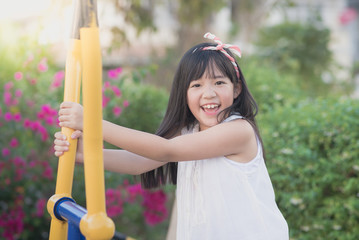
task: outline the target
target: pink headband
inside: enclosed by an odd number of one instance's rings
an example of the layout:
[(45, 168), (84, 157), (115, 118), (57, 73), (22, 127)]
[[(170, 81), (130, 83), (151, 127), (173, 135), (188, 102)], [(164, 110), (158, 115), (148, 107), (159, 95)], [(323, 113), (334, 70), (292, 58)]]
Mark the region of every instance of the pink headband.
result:
[(229, 44), (223, 44), (219, 38), (209, 32), (207, 32), (204, 36), (204, 38), (212, 40), (218, 44), (217, 46), (211, 46), (203, 48), (203, 50), (217, 50), (222, 52), (232, 63), (236, 71), (238, 79), (239, 77), (239, 72), (238, 67), (236, 63), (234, 58), (228, 54), (228, 52), (223, 48), (228, 48), (231, 52), (239, 57), (241, 57), (241, 51), (238, 46), (233, 45)]

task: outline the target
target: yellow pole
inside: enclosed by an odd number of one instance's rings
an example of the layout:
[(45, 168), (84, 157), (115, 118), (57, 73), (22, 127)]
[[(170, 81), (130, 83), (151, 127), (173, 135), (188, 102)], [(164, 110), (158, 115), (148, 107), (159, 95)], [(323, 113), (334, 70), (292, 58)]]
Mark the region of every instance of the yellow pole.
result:
[[(75, 161), (77, 145), (77, 140), (70, 139), (74, 129), (63, 127), (62, 132), (70, 142), (69, 151), (64, 153), (64, 155), (59, 157), (55, 195), (50, 198), (47, 205), (48, 211), (52, 217), (50, 231), (50, 240), (63, 239), (67, 239), (67, 222), (59, 220), (55, 217), (53, 212), (56, 201), (63, 197), (71, 197)], [(69, 48), (66, 61), (66, 66), (64, 94), (64, 101), (79, 102), (80, 96), (81, 74), (81, 67), (80, 40), (76, 39), (71, 39), (69, 43)]]
[(101, 52), (99, 36), (99, 30), (97, 26), (96, 15), (96, 6), (94, 1), (87, 1), (89, 11), (88, 22), (88, 26), (81, 28), (80, 31), (82, 64), (83, 68), (83, 88), (84, 121), (83, 126), (84, 159), (85, 181), (87, 208), (88, 213), (81, 219), (80, 226), (80, 230), (88, 240), (94, 239), (98, 240), (103, 239), (110, 239), (113, 237), (115, 228), (112, 220), (108, 218), (106, 213), (105, 196), (104, 170), (103, 161), (103, 142), (102, 119), (102, 67)]
[[(56, 218), (54, 214), (54, 207), (57, 201), (64, 197), (68, 197), (71, 198), (73, 178), (77, 145), (77, 140), (72, 140), (71, 137), (73, 130), (68, 128), (62, 127), (62, 132), (70, 142), (69, 151), (64, 153), (64, 155), (59, 158), (55, 194), (48, 200), (47, 207), (52, 219), (51, 222), (49, 237), (50, 240), (62, 240), (67, 238), (68, 225), (66, 221), (62, 221)], [(65, 101), (79, 102), (80, 98), (81, 78), (81, 46), (79, 38), (79, 28), (82, 22), (80, 17), (81, 13), (80, 5), (80, 1), (75, 1), (74, 10), (73, 27), (68, 47), (65, 70), (64, 102)]]

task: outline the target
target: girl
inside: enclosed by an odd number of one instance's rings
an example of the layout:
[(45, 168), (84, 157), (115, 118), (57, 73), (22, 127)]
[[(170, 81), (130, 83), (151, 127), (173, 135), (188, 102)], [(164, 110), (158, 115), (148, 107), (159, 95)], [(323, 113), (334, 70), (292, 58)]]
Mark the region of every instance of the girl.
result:
[[(276, 205), (274, 191), (264, 162), (261, 138), (255, 120), (257, 106), (247, 87), (244, 77), (232, 53), (240, 55), (239, 47), (225, 44), (208, 32), (204, 37), (215, 41), (215, 43), (202, 43), (190, 49), (183, 57), (179, 64), (174, 80), (165, 117), (155, 135), (126, 128), (103, 120), (103, 139), (124, 150), (104, 149), (104, 165), (106, 170), (135, 175), (140, 175), (144, 187), (151, 188), (170, 182), (177, 185), (177, 240), (222, 239), (257, 240), (289, 240), (287, 223)], [(64, 102), (60, 105), (59, 116), (60, 126), (76, 129), (72, 138), (80, 138), (82, 129), (82, 107), (78, 103)], [(62, 133), (55, 133), (55, 155), (59, 156), (68, 150), (68, 143)], [(77, 161), (82, 162), (82, 150), (78, 148)]]

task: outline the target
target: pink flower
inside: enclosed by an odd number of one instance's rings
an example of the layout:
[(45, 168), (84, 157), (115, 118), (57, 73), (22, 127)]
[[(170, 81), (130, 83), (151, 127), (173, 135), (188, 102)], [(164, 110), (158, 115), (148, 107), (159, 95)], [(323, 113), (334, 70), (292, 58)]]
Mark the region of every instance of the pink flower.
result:
[(25, 129), (30, 128), (32, 124), (32, 123), (29, 119), (25, 118), (27, 119), (24, 119), (23, 126)]
[(3, 96), (4, 100), (4, 102), (8, 107), (12, 105), (12, 94), (9, 92), (5, 92)]
[(113, 110), (113, 114), (117, 117), (121, 114), (122, 110), (122, 108), (117, 106), (115, 106), (114, 108), (113, 106), (112, 112)]
[(120, 66), (119, 68), (111, 69), (109, 70), (107, 74), (108, 76), (108, 78), (112, 79), (116, 79), (121, 72), (122, 72), (122, 68)]
[(38, 112), (37, 114), (37, 118), (40, 119), (40, 120), (45, 118), (45, 113), (41, 111), (42, 112)]
[(10, 240), (17, 239), (16, 235), (17, 236), (20, 236), (24, 229), (24, 220), (25, 214), (21, 206), (21, 205), (18, 204), (11, 208), (7, 211), (1, 214), (0, 218), (2, 219), (6, 219), (6, 221), (1, 221), (0, 224), (1, 229), (3, 229), (2, 236), (5, 239)]
[(168, 213), (167, 209), (165, 204), (167, 199), (166, 194), (161, 190), (153, 192), (147, 191), (146, 191), (144, 195), (144, 200), (142, 205), (146, 208), (145, 213), (144, 211), (144, 216), (147, 223), (148, 224), (153, 226), (161, 222), (167, 217)]
[(13, 116), (14, 121), (16, 122), (20, 122), (22, 117), (21, 114), (22, 113), (17, 112), (19, 113), (15, 113)]
[(16, 156), (13, 160), (15, 166), (18, 167), (24, 167), (26, 164), (24, 160), (25, 159), (20, 158), (22, 157)]
[(45, 118), (45, 120), (46, 124), (51, 125), (55, 124), (55, 121), (53, 117), (48, 116), (48, 117)]
[(38, 200), (36, 204), (36, 214), (34, 214), (38, 217), (42, 217), (44, 215), (44, 211), (46, 206), (47, 200), (43, 198), (42, 198)]
[(141, 186), (141, 184), (137, 184), (129, 186), (126, 189), (129, 196), (129, 197), (128, 201), (130, 202), (134, 202), (137, 196), (141, 196), (144, 192), (144, 191)]
[(49, 136), (47, 132), (45, 133), (41, 133), (41, 139), (44, 143), (45, 142), (48, 140)]
[(34, 121), (36, 122), (31, 122), (30, 127), (33, 131), (39, 130), (38, 129), (41, 125), (39, 121)]
[(106, 204), (110, 204), (114, 202), (118, 199), (121, 199), (121, 194), (119, 190), (113, 189), (108, 189), (108, 191), (107, 189), (105, 193), (106, 199)]
[(119, 215), (123, 212), (123, 208), (122, 205), (112, 205), (108, 207), (107, 208), (107, 214), (110, 218), (115, 217)]
[(10, 112), (6, 112), (4, 115), (5, 122), (6, 121), (8, 122), (11, 121), (13, 117), (11, 113)]
[(14, 79), (18, 81), (22, 79), (23, 77), (23, 73), (21, 72), (15, 72), (14, 77)]
[(114, 93), (117, 97), (120, 97), (121, 96), (121, 92), (119, 88), (116, 86), (112, 86), (112, 89)]
[(25, 169), (23, 168), (16, 168), (15, 173), (15, 179), (16, 181), (20, 181), (23, 177), (25, 172)]
[(109, 70), (107, 74), (108, 76), (108, 78), (113, 79), (117, 78), (117, 74), (116, 71), (112, 70)]
[(103, 95), (102, 99), (103, 97), (103, 101), (102, 106), (105, 107), (106, 107), (108, 103), (111, 99), (105, 95)]
[(10, 154), (10, 150), (7, 148), (3, 148), (2, 150), (2, 154), (4, 157), (9, 155)]
[(342, 25), (346, 25), (351, 22), (357, 18), (357, 11), (353, 8), (346, 8), (342, 13), (339, 18), (340, 22)]
[(60, 71), (56, 73), (55, 74), (51, 87), (53, 88), (57, 88), (61, 86), (62, 84), (62, 80), (63, 82), (64, 76), (65, 76), (64, 71)]
[(105, 194), (106, 198), (107, 213), (109, 217), (114, 217), (119, 215), (122, 213), (123, 209), (122, 204), (123, 206), (123, 202), (121, 198), (121, 193), (119, 190), (113, 189), (108, 189)]
[(41, 72), (46, 72), (48, 69), (47, 60), (48, 59), (44, 58), (39, 62), (38, 67), (38, 71)]
[(17, 139), (18, 138), (13, 137), (10, 141), (10, 147), (14, 148), (18, 147), (19, 143)]
[(119, 67), (115, 69), (116, 73), (119, 74), (122, 72), (122, 68), (120, 67)]
[(8, 91), (14, 86), (13, 82), (7, 82), (4, 86), (4, 90), (7, 91)]
[(111, 87), (111, 85), (109, 81), (105, 81), (104, 84), (104, 88), (107, 89)]
[(41, 111), (45, 113), (50, 113), (51, 111), (51, 106), (49, 104), (45, 104), (41, 106)]
[(19, 98), (22, 96), (22, 91), (19, 89), (18, 88), (15, 92), (15, 96)]
[(34, 79), (30, 79), (30, 83), (31, 85), (35, 85), (37, 83), (37, 79), (33, 78)]
[(29, 167), (31, 168), (35, 167), (37, 165), (37, 161), (33, 160), (31, 162), (30, 160)]
[(125, 108), (129, 106), (129, 101), (127, 100), (126, 99), (123, 103), (123, 105)]
[(43, 177), (48, 179), (51, 180), (53, 179), (53, 171), (51, 167), (49, 166), (47, 166), (44, 171), (42, 175)]

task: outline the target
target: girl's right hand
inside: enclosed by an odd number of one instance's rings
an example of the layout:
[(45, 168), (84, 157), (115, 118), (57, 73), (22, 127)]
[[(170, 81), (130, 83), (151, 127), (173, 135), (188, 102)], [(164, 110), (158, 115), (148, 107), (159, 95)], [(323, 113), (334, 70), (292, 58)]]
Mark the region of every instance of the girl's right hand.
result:
[[(53, 154), (57, 157), (59, 157), (69, 150), (69, 143), (67, 140), (65, 135), (60, 132), (56, 132), (55, 135), (54, 146), (55, 153)], [(76, 155), (76, 162), (82, 163), (83, 161), (83, 149), (82, 136), (82, 132), (78, 130), (77, 130), (73, 132), (71, 136), (72, 139), (78, 139)]]
[(58, 118), (60, 126), (70, 128), (76, 130), (83, 130), (83, 107), (78, 103), (66, 101), (61, 103), (59, 113), (58, 111), (59, 118)]

